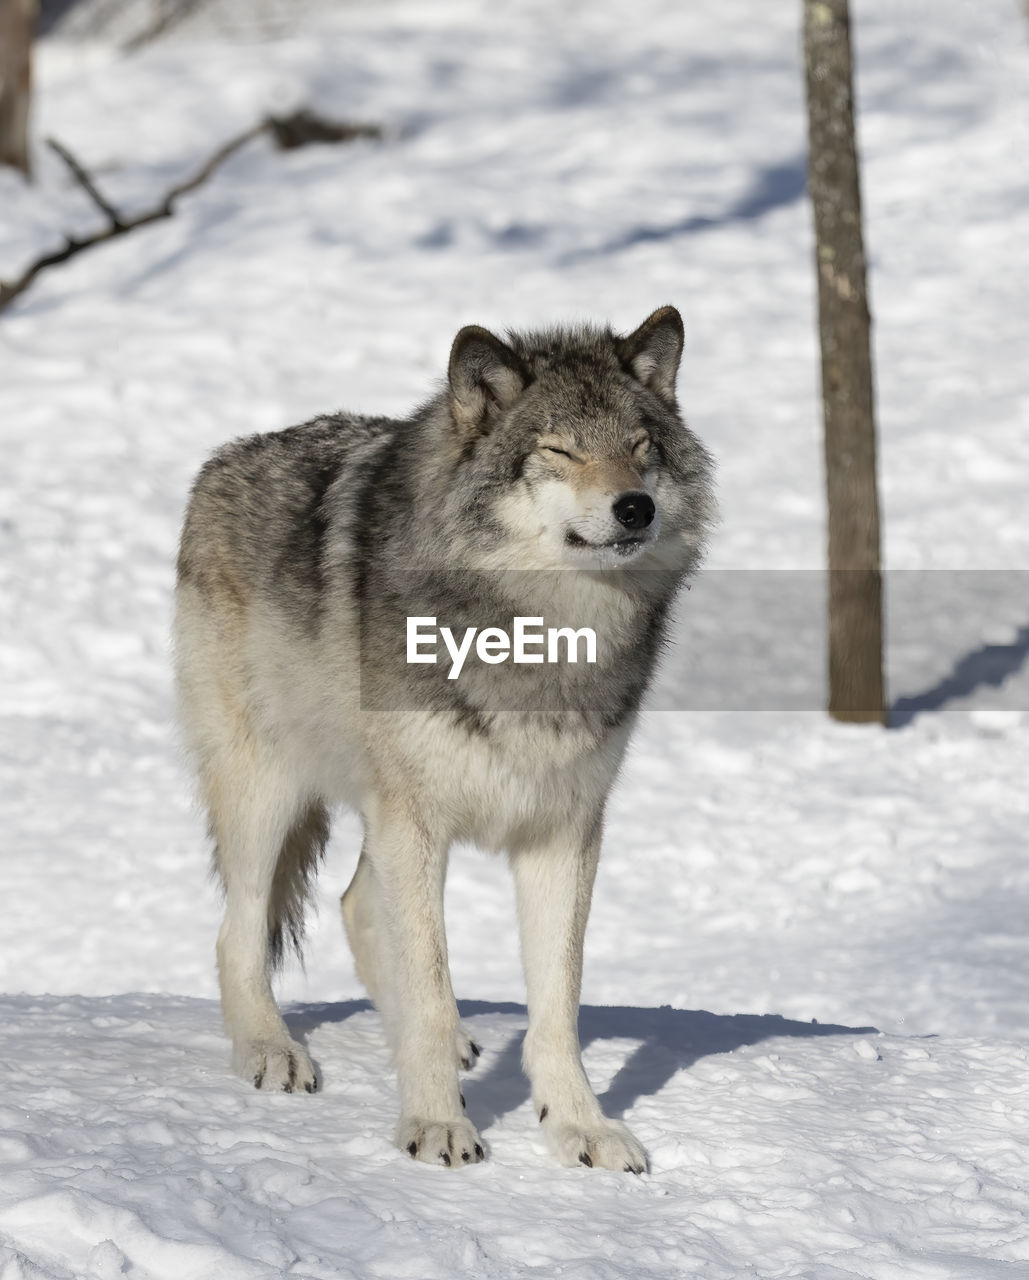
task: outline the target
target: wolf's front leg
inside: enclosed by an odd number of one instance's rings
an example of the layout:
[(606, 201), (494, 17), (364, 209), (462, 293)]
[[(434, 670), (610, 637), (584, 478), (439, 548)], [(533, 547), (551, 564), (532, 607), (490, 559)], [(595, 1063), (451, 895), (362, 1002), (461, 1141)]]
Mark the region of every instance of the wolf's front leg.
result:
[(401, 1115), (395, 1141), (415, 1159), (455, 1167), (484, 1159), (480, 1136), (464, 1115), (454, 1048), (459, 1031), (458, 1015), (450, 979), (444, 924), (443, 895), (447, 856), (447, 842), (434, 838), (412, 817), (395, 809), (381, 813), (369, 823), (366, 847), (374, 916), (376, 1001), (382, 1013), (394, 1056), (401, 1099)]
[(569, 832), (567, 838), (514, 854), (511, 859), (515, 877), (530, 1021), (523, 1054), (523, 1064), (531, 1082), (533, 1102), (551, 1149), (562, 1162), (639, 1173), (648, 1169), (646, 1151), (621, 1122), (605, 1118), (582, 1066), (577, 1024), (582, 971), (583, 945), (599, 851), (601, 822), (599, 815), (585, 837)]

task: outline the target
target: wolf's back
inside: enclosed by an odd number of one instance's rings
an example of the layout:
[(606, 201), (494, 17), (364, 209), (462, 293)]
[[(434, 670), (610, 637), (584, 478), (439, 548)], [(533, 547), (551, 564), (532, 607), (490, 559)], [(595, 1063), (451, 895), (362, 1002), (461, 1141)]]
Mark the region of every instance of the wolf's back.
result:
[(327, 520), (326, 498), (331, 488), (336, 509), (349, 503), (356, 512), (369, 464), (392, 438), (400, 424), (387, 419), (334, 414), (282, 431), (243, 437), (220, 448), (202, 468), (193, 486), (183, 528), (178, 561), (179, 590), (190, 587), (214, 604), (237, 605), (257, 595), (290, 611), (310, 609), (324, 585)]

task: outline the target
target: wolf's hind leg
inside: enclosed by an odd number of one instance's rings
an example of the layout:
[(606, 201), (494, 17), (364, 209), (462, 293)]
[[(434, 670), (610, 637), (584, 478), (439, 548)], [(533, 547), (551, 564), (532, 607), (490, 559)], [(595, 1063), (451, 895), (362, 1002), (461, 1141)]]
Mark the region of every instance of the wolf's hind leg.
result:
[(570, 831), (566, 838), (517, 852), (511, 859), (515, 877), (530, 1021), (522, 1059), (531, 1082), (533, 1102), (551, 1151), (566, 1165), (582, 1164), (638, 1174), (649, 1168), (645, 1151), (624, 1124), (604, 1116), (582, 1066), (577, 1024), (582, 971), (583, 943), (599, 851), (600, 818), (585, 837)]
[[(341, 899), (341, 910), (345, 931), (354, 959), (356, 973), (374, 1003), (381, 1008), (380, 986), (377, 974), (376, 945), (374, 925), (373, 872), (367, 848), (363, 846), (356, 870), (350, 884)], [(463, 1070), (470, 1071), (482, 1052), (463, 1025), (458, 1024), (455, 1036), (455, 1049), (458, 1065)]]
[(357, 977), (364, 986), (373, 1002), (379, 1005), (379, 985), (377, 980), (371, 880), (373, 873), (365, 844), (363, 845), (354, 875), (340, 902), (342, 918), (346, 935), (353, 955)]
[(255, 769), (251, 763), (246, 774), (222, 775), (217, 787), (209, 787), (211, 827), (216, 841), (215, 860), (225, 888), (225, 915), (216, 947), (224, 1022), (233, 1042), (233, 1067), (260, 1090), (314, 1092), (318, 1082), (308, 1053), (290, 1037), (272, 993), (270, 972), (282, 955), (286, 934), (299, 941), (306, 887), (328, 836), (328, 818), (321, 801), (301, 801), (272, 766)]

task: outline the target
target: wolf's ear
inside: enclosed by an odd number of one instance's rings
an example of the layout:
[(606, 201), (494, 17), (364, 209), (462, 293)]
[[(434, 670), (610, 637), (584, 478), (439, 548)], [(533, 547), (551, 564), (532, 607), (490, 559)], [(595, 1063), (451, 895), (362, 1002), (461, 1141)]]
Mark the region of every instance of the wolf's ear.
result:
[(455, 338), (451, 351), (448, 374), (452, 410), (457, 427), (470, 433), (484, 430), (492, 418), (509, 407), (524, 389), (528, 381), (528, 375), (517, 354), (492, 333), (479, 326), (471, 325), (461, 329)]
[(673, 407), (675, 403), (675, 383), (684, 344), (684, 326), (679, 312), (672, 305), (657, 309), (635, 332), (618, 341), (619, 355), (637, 379), (661, 399)]

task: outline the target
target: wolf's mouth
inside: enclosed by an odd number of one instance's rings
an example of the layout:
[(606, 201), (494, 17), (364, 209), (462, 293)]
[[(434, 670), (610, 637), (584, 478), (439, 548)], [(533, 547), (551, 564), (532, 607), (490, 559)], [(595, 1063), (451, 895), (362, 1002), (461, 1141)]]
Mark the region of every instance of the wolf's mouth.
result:
[(618, 555), (628, 557), (636, 553), (649, 539), (644, 537), (636, 536), (629, 536), (600, 543), (591, 542), (584, 538), (573, 530), (567, 530), (565, 538), (566, 544), (573, 547), (598, 551), (612, 550)]

